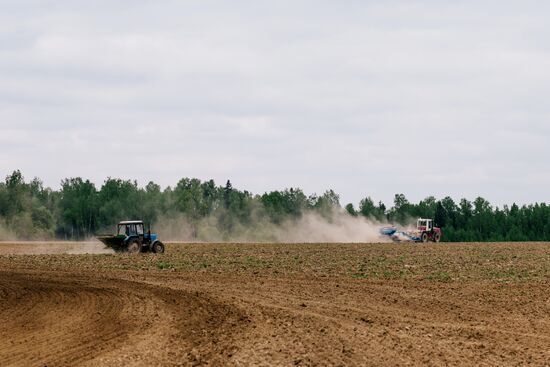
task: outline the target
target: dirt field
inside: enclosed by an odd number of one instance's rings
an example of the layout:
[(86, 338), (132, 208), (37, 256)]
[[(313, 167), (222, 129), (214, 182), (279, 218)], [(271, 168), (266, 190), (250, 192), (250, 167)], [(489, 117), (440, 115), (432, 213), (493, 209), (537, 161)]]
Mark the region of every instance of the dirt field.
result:
[[(550, 243), (396, 245), (390, 244), (169, 244), (165, 255), (101, 254), (97, 244), (61, 243), (0, 243), (0, 366), (35, 366), (230, 365), (339, 365), (343, 366), (418, 365), (528, 365), (541, 366), (550, 365)], [(95, 251), (91, 254), (68, 254)]]

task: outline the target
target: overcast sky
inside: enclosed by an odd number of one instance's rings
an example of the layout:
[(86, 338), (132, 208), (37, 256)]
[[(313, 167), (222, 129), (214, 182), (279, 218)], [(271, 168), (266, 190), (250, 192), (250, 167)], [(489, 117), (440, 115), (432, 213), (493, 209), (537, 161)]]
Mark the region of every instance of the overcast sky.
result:
[(330, 188), (341, 194), (343, 203), (356, 202), (367, 195), (390, 204), (395, 193), (403, 193), (413, 202), (430, 195), (474, 198), (480, 194), (495, 204), (550, 201), (550, 1), (258, 1), (113, 1), (0, 1), (0, 176), (20, 168), (27, 179), (38, 176), (51, 188), (58, 188), (62, 178), (81, 176), (101, 185), (107, 176), (136, 179), (141, 186), (152, 180), (164, 186), (175, 184), (182, 177), (214, 178), (221, 185), (229, 178), (236, 187), (258, 193), (293, 186), (312, 194)]

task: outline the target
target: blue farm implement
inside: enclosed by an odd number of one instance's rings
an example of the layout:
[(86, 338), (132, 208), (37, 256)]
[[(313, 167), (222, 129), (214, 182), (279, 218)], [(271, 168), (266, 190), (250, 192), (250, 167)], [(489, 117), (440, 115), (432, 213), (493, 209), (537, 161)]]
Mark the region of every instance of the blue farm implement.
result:
[(434, 242), (440, 242), (441, 238), (441, 229), (437, 227), (434, 227), (432, 219), (426, 219), (420, 218), (417, 222), (416, 230), (408, 231), (402, 231), (393, 226), (380, 228), (380, 233), (381, 235), (390, 237), (394, 242), (422, 242), (424, 243), (429, 241)]

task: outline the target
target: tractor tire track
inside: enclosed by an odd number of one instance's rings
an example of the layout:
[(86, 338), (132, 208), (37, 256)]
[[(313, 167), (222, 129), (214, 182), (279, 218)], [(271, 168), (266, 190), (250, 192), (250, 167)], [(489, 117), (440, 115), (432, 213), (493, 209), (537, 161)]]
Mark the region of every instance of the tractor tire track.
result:
[[(232, 333), (239, 329), (240, 313), (229, 306), (219, 304), (201, 295), (117, 279), (104, 279), (98, 277), (70, 274), (38, 274), (30, 272), (0, 272), (0, 338), (6, 342), (0, 344), (0, 361), (2, 366), (75, 365), (79, 364), (130, 365), (162, 364), (166, 365), (189, 364), (203, 359), (214, 360), (224, 357), (224, 352), (232, 350)], [(219, 341), (216, 345), (212, 346), (211, 339)], [(231, 327), (223, 327), (227, 323), (231, 323)]]

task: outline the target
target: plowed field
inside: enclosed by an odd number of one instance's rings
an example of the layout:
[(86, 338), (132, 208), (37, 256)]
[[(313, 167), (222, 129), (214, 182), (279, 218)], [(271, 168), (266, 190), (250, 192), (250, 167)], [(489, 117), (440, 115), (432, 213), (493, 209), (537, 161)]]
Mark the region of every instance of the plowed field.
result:
[(90, 243), (0, 243), (0, 366), (29, 366), (276, 365), (339, 365), (346, 366), (415, 365), (461, 365), (465, 366), (550, 365), (550, 243), (452, 244), (169, 244), (164, 255), (143, 254), (137, 255), (101, 253), (101, 245)]

